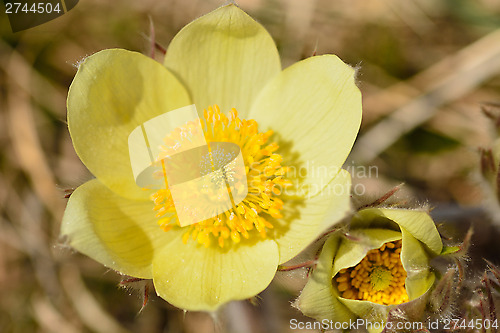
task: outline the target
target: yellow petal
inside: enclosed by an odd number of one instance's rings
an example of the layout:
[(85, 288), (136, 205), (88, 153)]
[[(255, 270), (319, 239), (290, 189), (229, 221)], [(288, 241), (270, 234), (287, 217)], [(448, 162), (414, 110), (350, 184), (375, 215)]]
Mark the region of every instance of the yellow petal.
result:
[(141, 278), (152, 278), (151, 268), (153, 257), (158, 249), (180, 235), (172, 231), (168, 232), (163, 232), (158, 225), (153, 211), (152, 202), (130, 200), (120, 197), (99, 182), (99, 180), (95, 179), (82, 185), (75, 190), (69, 199), (63, 218), (61, 229), (61, 236), (67, 238), (68, 245), (108, 267), (128, 275)]
[[(370, 302), (368, 301), (352, 300), (350, 299), (340, 298), (340, 300), (349, 310), (353, 312), (358, 316), (367, 320), (371, 322), (375, 325), (387, 321), (388, 313), (390, 309), (388, 306)], [(369, 330), (369, 332), (380, 332), (383, 330), (378, 330)]]
[(155, 255), (153, 262), (153, 281), (158, 295), (176, 307), (193, 311), (215, 311), (220, 305), (233, 300), (243, 300), (254, 296), (266, 288), (274, 277), (277, 268), (279, 256), (276, 243), (271, 240), (258, 240), (252, 243), (242, 241), (239, 245), (223, 250), (216, 245), (206, 248), (194, 241), (189, 241), (186, 245), (180, 241), (176, 241), (169, 244), (159, 253)]
[(356, 227), (365, 227), (376, 224), (380, 226), (380, 223), (387, 223), (387, 220), (394, 222), (400, 227), (405, 229), (418, 240), (427, 246), (428, 249), (436, 255), (439, 255), (442, 249), (442, 243), (441, 238), (437, 230), (434, 222), (427, 212), (419, 210), (380, 208), (371, 208), (359, 211), (357, 215), (353, 218), (352, 225)]
[(340, 237), (334, 235), (327, 240), (324, 245), (318, 260), (317, 266), (312, 273), (295, 304), (301, 311), (305, 315), (316, 319), (320, 321), (325, 319), (337, 322), (345, 322), (356, 319), (354, 314), (343, 305), (339, 300), (338, 292), (333, 288), (332, 281), (332, 261), (336, 254), (339, 244)]
[(288, 160), (283, 164), (295, 166), (298, 174), (302, 175), (307, 171), (302, 188), (310, 184), (312, 195), (319, 192), (336, 175), (349, 153), (356, 137), (361, 121), (361, 94), (355, 83), (355, 70), (344, 63), (338, 57), (331, 55), (325, 55), (306, 59), (291, 66), (283, 71), (266, 86), (253, 105), (249, 117), (256, 120), (259, 124), (259, 130), (264, 131), (272, 128), (286, 144), (285, 148), (290, 150), (288, 157), (298, 153), (298, 160), (294, 161)]
[(271, 37), (265, 29), (234, 4), (228, 4), (194, 21), (182, 29), (174, 38), (168, 47), (165, 59), (165, 66), (178, 76), (187, 88), (199, 112), (213, 104), (218, 104), (224, 112), (228, 113), (231, 108), (236, 108), (243, 119), (248, 112), (251, 104), (264, 85), (281, 70), (279, 55), (275, 45)]
[(146, 193), (137, 186), (132, 173), (128, 147), (128, 137), (132, 130), (147, 120), (161, 114), (190, 104), (187, 92), (174, 76), (160, 64), (141, 54), (124, 50), (115, 49), (101, 51), (89, 57), (81, 64), (70, 88), (67, 101), (69, 130), (78, 156), (91, 172), (105, 185), (122, 196), (130, 198), (146, 198)]
[(352, 236), (358, 238), (360, 241), (355, 241), (347, 239), (343, 239), (337, 252), (333, 266), (333, 277), (342, 269), (352, 267), (358, 264), (366, 255), (369, 250), (380, 248), (384, 243), (395, 241), (401, 239), (401, 233), (399, 232), (387, 229), (380, 229), (375, 228), (371, 229), (360, 229), (351, 231)]
[(351, 211), (350, 200), (350, 191), (351, 183), (350, 174), (343, 169), (324, 190), (318, 195), (312, 198), (304, 199), (304, 202), (298, 203), (300, 213), (284, 224), (276, 224), (275, 228), (277, 236), (276, 241), (279, 245), (280, 257), (280, 263), (284, 263), (294, 257), (327, 229), (337, 223), (342, 219)]
[(407, 277), (405, 282), (405, 286), (409, 299), (412, 300), (422, 296), (433, 285), (435, 278), (434, 274), (430, 270), (429, 262), (430, 258), (423, 247), (421, 242), (419, 241), (408, 231), (405, 228), (401, 227), (402, 235), (402, 241), (401, 260), (404, 268), (407, 273)]

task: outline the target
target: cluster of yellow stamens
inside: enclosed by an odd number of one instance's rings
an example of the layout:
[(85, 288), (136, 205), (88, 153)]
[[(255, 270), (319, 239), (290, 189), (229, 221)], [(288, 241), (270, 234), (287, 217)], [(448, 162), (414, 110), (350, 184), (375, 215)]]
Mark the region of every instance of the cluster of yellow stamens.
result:
[(402, 241), (398, 241), (385, 243), (378, 249), (370, 250), (360, 263), (353, 267), (341, 270), (334, 278), (341, 296), (348, 299), (363, 300), (385, 305), (400, 304), (408, 301), (408, 297), (405, 287), (406, 272), (403, 267), (400, 257)]
[[(289, 168), (281, 166), (282, 157), (274, 152), (279, 148), (275, 142), (266, 144), (273, 131), (262, 133), (258, 131), (257, 121), (240, 119), (236, 110), (232, 109), (228, 117), (222, 113), (217, 105), (204, 110), (204, 120), (202, 124), (203, 133), (207, 143), (216, 142), (230, 142), (236, 144), (240, 147), (245, 166), (246, 178), (248, 193), (245, 199), (237, 204), (233, 203), (232, 208), (212, 218), (184, 227), (183, 242), (187, 243), (190, 238), (207, 247), (214, 243), (223, 248), (229, 240), (238, 244), (242, 238), (249, 239), (253, 233), (259, 234), (263, 239), (267, 237), (269, 229), (273, 229), (272, 218), (282, 218), (283, 201), (279, 197), (283, 188), (291, 185), (290, 181), (284, 177)], [(174, 203), (168, 188), (155, 192), (151, 198), (154, 202), (160, 227), (165, 231), (181, 227), (176, 217)], [(164, 141), (163, 151), (168, 153), (169, 147), (183, 143), (178, 133), (191, 131), (195, 128), (189, 123), (185, 126), (188, 131), (181, 129), (174, 133), (168, 134)], [(164, 156), (160, 155), (159, 160)]]

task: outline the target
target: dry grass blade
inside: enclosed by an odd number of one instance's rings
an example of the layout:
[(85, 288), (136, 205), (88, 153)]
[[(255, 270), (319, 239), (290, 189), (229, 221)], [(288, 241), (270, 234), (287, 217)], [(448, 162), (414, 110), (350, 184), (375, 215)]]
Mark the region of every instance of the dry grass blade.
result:
[[(7, 75), (10, 85), (28, 93), (34, 100), (42, 106), (51, 109), (56, 105), (61, 105), (64, 107), (60, 110), (65, 110), (64, 106), (66, 99), (66, 90), (63, 86), (52, 83), (49, 79), (33, 69), (31, 64), (17, 51), (0, 39), (0, 52), (5, 55), (0, 62), (0, 67)], [(27, 75), (19, 75), (14, 69), (9, 66), (14, 63), (16, 68), (22, 68), (25, 73), (28, 72), (30, 81), (32, 82), (32, 86), (43, 87), (43, 89), (38, 89), (32, 90), (30, 85), (26, 85)]]
[(12, 55), (9, 63), (6, 67), (6, 71), (9, 77), (17, 77), (16, 83), (10, 86), (7, 95), (7, 108), (8, 112), (7, 119), (10, 135), (19, 166), (30, 176), (33, 187), (40, 201), (44, 203), (53, 216), (60, 217), (63, 209), (63, 202), (60, 198), (60, 194), (55, 185), (56, 181), (41, 145), (39, 137), (36, 130), (36, 124), (33, 112), (33, 108), (30, 100), (31, 96), (30, 92), (31, 80), (33, 76), (33, 70), (17, 57)]
[(85, 325), (97, 333), (129, 333), (129, 331), (124, 328), (112, 317), (107, 313), (87, 289), (81, 279), (79, 272), (74, 266), (67, 265), (61, 270), (60, 277), (63, 287), (79, 316)]
[[(457, 99), (476, 88), (482, 83), (496, 75), (500, 72), (500, 30), (496, 30), (482, 38), (459, 52), (445, 59), (419, 76), (418, 82), (423, 77), (427, 79), (425, 88), (419, 96), (398, 107), (392, 114), (369, 130), (358, 140), (353, 151), (353, 160), (366, 163), (371, 161), (405, 134), (432, 118), (441, 106)], [(386, 94), (393, 95), (394, 91), (400, 90), (401, 85), (392, 88), (388, 88)]]
[(34, 314), (37, 321), (44, 330), (44, 332), (51, 333), (78, 333), (82, 330), (73, 325), (69, 322), (52, 306), (48, 300), (40, 297), (32, 298), (32, 305)]

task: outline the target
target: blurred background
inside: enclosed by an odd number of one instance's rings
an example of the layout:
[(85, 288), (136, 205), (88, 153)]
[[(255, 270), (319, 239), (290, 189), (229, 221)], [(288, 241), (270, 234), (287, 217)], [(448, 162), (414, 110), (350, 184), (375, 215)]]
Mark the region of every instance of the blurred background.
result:
[[(126, 332), (230, 332), (243, 333), (266, 332), (290, 332), (290, 318), (309, 321), (290, 305), (306, 281), (304, 271), (278, 274), (273, 284), (261, 294), (255, 306), (247, 302), (233, 302), (213, 318), (207, 313), (185, 313), (172, 307), (151, 292), (149, 304), (141, 311), (142, 297), (140, 289), (119, 289), (120, 276), (90, 259), (63, 247), (57, 237), (68, 191), (93, 177), (75, 155), (67, 129), (65, 100), (68, 88), (76, 71), (75, 64), (86, 56), (107, 48), (123, 48), (150, 54), (150, 19), (154, 23), (156, 40), (163, 48), (185, 24), (223, 4), (215, 0), (116, 0), (81, 0), (74, 9), (51, 22), (17, 33), (12, 33), (3, 6), (0, 22), (0, 332), (75, 332), (119, 333)], [(366, 202), (373, 200), (397, 185), (405, 183), (397, 197), (414, 205), (428, 205), (444, 233), (459, 243), (471, 224), (475, 229), (467, 278), (473, 281), (485, 265), (482, 257), (500, 265), (499, 220), (496, 199), (480, 177), (480, 147), (489, 148), (497, 135), (494, 123), (481, 112), (482, 107), (495, 113), (494, 103), (500, 103), (500, 1), (491, 0), (239, 0), (239, 5), (268, 29), (278, 45), (284, 67), (314, 54), (334, 53), (349, 64), (359, 67), (358, 81), (363, 94), (364, 116), (361, 132), (346, 167), (350, 167), (359, 190)]]

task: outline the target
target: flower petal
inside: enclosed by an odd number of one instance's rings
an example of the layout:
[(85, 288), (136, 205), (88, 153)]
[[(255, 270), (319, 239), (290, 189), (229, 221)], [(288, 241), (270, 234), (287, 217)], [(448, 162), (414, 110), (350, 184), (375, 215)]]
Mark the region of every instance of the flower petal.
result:
[(305, 199), (303, 203), (297, 205), (302, 205), (299, 210), (298, 216), (294, 217), (287, 225), (275, 225), (276, 234), (279, 235), (276, 239), (279, 247), (280, 255), (280, 264), (285, 262), (294, 257), (327, 229), (337, 223), (351, 211), (350, 200), (350, 195), (351, 181), (350, 174), (343, 169), (328, 186), (324, 188), (323, 192), (313, 198)]
[(214, 311), (221, 305), (232, 300), (240, 300), (249, 298), (254, 296), (266, 288), (274, 277), (277, 268), (279, 256), (276, 243), (271, 240), (258, 240), (252, 243), (242, 244), (223, 250), (215, 246), (206, 248), (192, 240), (185, 244), (180, 240), (171, 243), (155, 256), (153, 262), (153, 281), (158, 295), (173, 305), (180, 308), (193, 311)]
[(375, 224), (380, 225), (384, 219), (388, 219), (406, 230), (418, 240), (427, 246), (435, 255), (439, 255), (442, 249), (442, 243), (441, 238), (437, 230), (434, 222), (427, 212), (419, 210), (380, 208), (371, 208), (359, 211), (353, 220), (353, 226), (362, 227)]
[(409, 231), (402, 227), (401, 226), (402, 236), (403, 236), (402, 241), (401, 260), (404, 268), (407, 273), (405, 285), (409, 299), (412, 300), (422, 296), (433, 285), (435, 278), (434, 274), (430, 272), (429, 261), (430, 259), (421, 242), (414, 237), (412, 235)]
[[(360, 317), (374, 324), (369, 326), (375, 326), (379, 324), (383, 327), (382, 323), (386, 321), (388, 316), (389, 308), (388, 306), (370, 302), (369, 301), (353, 300), (344, 298), (340, 298), (340, 301), (350, 310)], [(378, 330), (369, 330), (369, 332), (381, 332), (382, 329)]]
[(99, 52), (85, 59), (79, 68), (70, 88), (67, 101), (69, 130), (78, 156), (91, 172), (105, 185), (122, 196), (130, 198), (146, 198), (146, 193), (136, 185), (132, 172), (128, 146), (128, 137), (134, 128), (153, 117), (178, 108), (191, 104), (186, 91), (176, 78), (160, 64), (141, 54), (124, 50), (114, 49)]
[(228, 112), (232, 108), (236, 108), (243, 119), (247, 114), (254, 99), (267, 82), (281, 71), (279, 55), (273, 40), (265, 29), (234, 4), (228, 4), (194, 21), (182, 29), (174, 38), (168, 47), (164, 63), (167, 68), (177, 75), (187, 88), (199, 112), (211, 105), (218, 104), (223, 112)]
[(110, 190), (98, 180), (94, 179), (80, 186), (74, 191), (69, 199), (63, 218), (61, 229), (61, 236), (66, 237), (69, 245), (77, 250), (110, 268), (131, 276), (142, 278), (152, 278), (151, 266), (154, 254), (159, 248), (179, 235), (173, 231), (163, 232), (158, 225), (153, 210), (153, 206), (151, 202), (129, 200), (121, 197)]
[[(290, 156), (299, 152), (297, 161), (287, 161), (283, 164), (291, 165), (300, 170), (308, 170), (302, 186), (312, 186), (312, 196), (321, 191), (336, 174), (340, 169), (351, 149), (357, 134), (361, 120), (361, 94), (355, 83), (354, 75), (356, 71), (344, 63), (337, 57), (333, 55), (324, 55), (309, 58), (293, 65), (283, 71), (266, 86), (253, 105), (248, 118), (254, 118), (259, 124), (259, 131), (274, 130), (285, 143), (281, 148), (290, 148)], [(299, 175), (305, 172), (301, 171)]]
[(361, 239), (357, 241), (350, 240), (346, 238), (342, 240), (333, 264), (333, 277), (342, 269), (352, 267), (358, 264), (366, 255), (369, 250), (381, 248), (380, 247), (385, 243), (401, 239), (401, 233), (399, 232), (387, 229), (360, 229), (351, 231), (350, 234), (355, 237)]
[(320, 321), (325, 319), (337, 322), (344, 322), (355, 319), (354, 314), (345, 307), (338, 299), (338, 292), (333, 288), (332, 281), (332, 261), (336, 254), (339, 245), (340, 237), (335, 235), (328, 238), (324, 245), (318, 260), (317, 266), (312, 273), (300, 295), (296, 301), (295, 304), (301, 311), (305, 315), (316, 319)]

